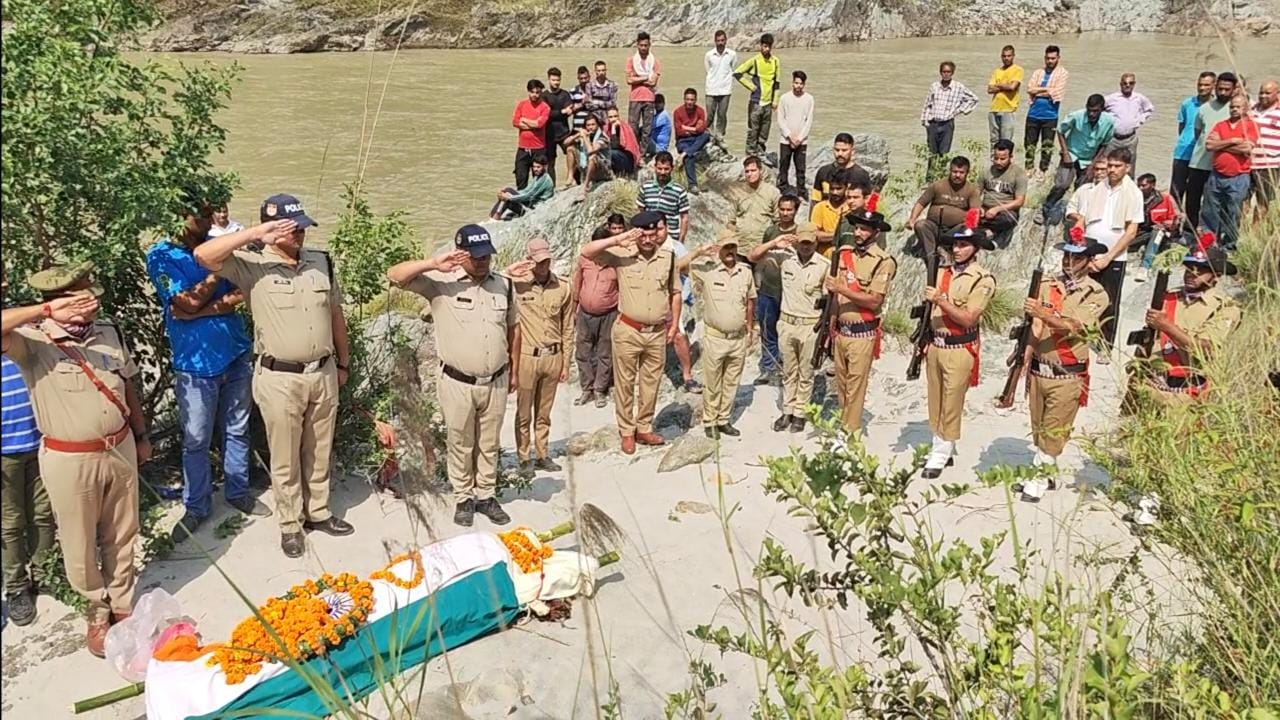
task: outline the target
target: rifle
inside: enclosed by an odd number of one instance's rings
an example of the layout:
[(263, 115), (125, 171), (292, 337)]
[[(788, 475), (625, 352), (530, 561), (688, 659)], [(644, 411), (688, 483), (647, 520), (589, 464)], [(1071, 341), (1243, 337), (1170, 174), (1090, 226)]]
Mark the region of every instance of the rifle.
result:
[[(1150, 358), (1153, 353), (1156, 334), (1154, 329), (1145, 324), (1142, 328), (1132, 331), (1127, 338), (1127, 344), (1136, 348), (1134, 357), (1143, 358)], [(1162, 310), (1167, 292), (1170, 272), (1166, 269), (1159, 271), (1153, 285), (1153, 293), (1148, 307), (1153, 310)], [(1167, 250), (1169, 243), (1169, 236), (1164, 228), (1157, 228), (1157, 255)]]
[[(833, 347), (830, 329), (831, 321), (835, 314), (838, 300), (836, 293), (829, 291), (823, 303), (821, 315), (815, 327), (817, 337), (811, 363), (815, 371), (822, 366), (824, 359), (832, 355)], [(836, 277), (838, 273), (840, 242), (839, 222), (832, 249), (829, 277)], [(844, 222), (843, 217), (840, 222)]]
[[(912, 308), (910, 317), (919, 321), (910, 339), (914, 347), (912, 357), (909, 363), (906, 375), (908, 380), (917, 380), (920, 376), (921, 367), (928, 347), (932, 341), (930, 322), (934, 303), (922, 300), (920, 304)], [(926, 287), (936, 287), (937, 282), (939, 259), (939, 251), (935, 249), (934, 255), (926, 259)]]
[[(1032, 319), (1030, 315), (1024, 313), (1022, 321), (1010, 331), (1009, 338), (1016, 342), (1006, 363), (1010, 369), (1001, 393), (997, 400), (996, 407), (1003, 409), (1012, 407), (1019, 383), (1025, 370), (1026, 360), (1026, 349), (1031, 341)], [(1040, 286), (1043, 278), (1043, 257), (1049, 234), (1049, 230), (1046, 224), (1037, 265), (1031, 276), (1027, 298), (1034, 300), (1038, 298)]]

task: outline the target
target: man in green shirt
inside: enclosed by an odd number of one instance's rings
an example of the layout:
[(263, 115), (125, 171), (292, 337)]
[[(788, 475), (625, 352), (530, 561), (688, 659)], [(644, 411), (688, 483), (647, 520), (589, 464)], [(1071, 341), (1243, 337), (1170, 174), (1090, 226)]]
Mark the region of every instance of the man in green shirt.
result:
[(1192, 228), (1199, 228), (1201, 206), (1206, 184), (1211, 174), (1213, 153), (1207, 150), (1205, 146), (1206, 139), (1216, 124), (1228, 118), (1230, 100), (1235, 93), (1238, 83), (1236, 75), (1230, 71), (1217, 75), (1214, 98), (1200, 105), (1194, 121), (1195, 137), (1189, 167), (1184, 204), (1186, 218)]
[(772, 54), (773, 36), (767, 32), (760, 38), (760, 53), (735, 68), (734, 78), (751, 92), (748, 109), (748, 125), (745, 154), (749, 156), (759, 156), (764, 154), (771, 129), (772, 115), (779, 102), (780, 59)]
[(532, 159), (531, 177), (525, 187), (520, 191), (508, 186), (497, 194), (498, 199), (492, 208), (489, 217), (493, 220), (505, 221), (521, 215), (554, 195), (554, 180), (547, 172), (548, 162), (545, 155), (537, 152)]

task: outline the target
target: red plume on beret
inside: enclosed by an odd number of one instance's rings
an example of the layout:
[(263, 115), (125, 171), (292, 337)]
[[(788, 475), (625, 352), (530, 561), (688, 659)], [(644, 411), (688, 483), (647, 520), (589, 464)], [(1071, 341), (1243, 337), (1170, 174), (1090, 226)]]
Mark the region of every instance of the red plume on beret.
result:
[(1070, 229), (1069, 234), (1071, 241), (1075, 244), (1084, 244), (1084, 232), (1083, 228), (1077, 226)]
[(873, 213), (877, 211), (878, 204), (880, 197), (877, 192), (872, 192), (866, 201), (865, 206), (866, 212)]
[(1209, 248), (1216, 242), (1216, 235), (1211, 231), (1205, 231), (1200, 236), (1198, 240), (1198, 247), (1197, 254), (1205, 254)]
[(970, 208), (966, 214), (964, 222), (965, 227), (970, 230), (976, 229), (979, 223), (980, 214), (978, 208)]

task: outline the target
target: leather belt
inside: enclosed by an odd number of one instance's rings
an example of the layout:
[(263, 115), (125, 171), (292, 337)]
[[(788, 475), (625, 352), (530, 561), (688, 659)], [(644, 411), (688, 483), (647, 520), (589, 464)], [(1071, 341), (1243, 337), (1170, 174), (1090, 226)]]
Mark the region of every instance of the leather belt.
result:
[(543, 347), (522, 348), (522, 354), (534, 357), (539, 357), (561, 353), (561, 344), (556, 343), (551, 345)]
[(459, 382), (471, 385), (486, 385), (490, 384), (505, 373), (508, 366), (504, 364), (500, 369), (493, 374), (488, 376), (475, 376), (467, 374), (445, 363), (441, 363), (442, 372), (447, 376)]
[(1117, 133), (1113, 134), (1113, 139), (1122, 140), (1130, 138), (1136, 135), (1136, 131), (1126, 134), (1121, 134)]
[(977, 330), (958, 335), (942, 335), (934, 334), (932, 338), (932, 344), (935, 346), (949, 348), (964, 346), (968, 345), (978, 340), (979, 334)]
[(651, 333), (665, 330), (667, 324), (665, 320), (661, 323), (649, 324), (644, 324), (624, 314), (620, 313), (618, 319), (626, 325), (642, 333)]
[(810, 325), (819, 319), (820, 316), (804, 317), (784, 312), (779, 314), (779, 321), (795, 325)]
[(1088, 369), (1088, 363), (1063, 364), (1044, 361), (1033, 357), (1029, 369), (1032, 375), (1052, 379), (1080, 377), (1086, 374)]
[(853, 323), (837, 322), (836, 330), (838, 334), (847, 337), (872, 337), (880, 325), (880, 318), (874, 319), (876, 320), (858, 323)]
[(746, 331), (742, 330), (731, 333), (727, 333), (719, 330), (709, 325), (704, 325), (704, 331), (708, 336), (727, 340), (737, 340), (742, 338), (746, 335)]
[(1198, 393), (1204, 390), (1208, 383), (1207, 378), (1200, 376), (1172, 376), (1167, 375), (1158, 375), (1152, 378), (1152, 385), (1158, 389), (1172, 393)]
[(331, 356), (327, 355), (317, 360), (309, 362), (299, 362), (279, 360), (269, 355), (262, 355), (259, 360), (261, 366), (272, 371), (291, 373), (309, 373), (316, 372), (325, 366)]
[(41, 439), (45, 448), (50, 450), (67, 453), (90, 453), (107, 451), (119, 446), (128, 438), (130, 430), (127, 422), (121, 429), (104, 438), (86, 441), (66, 441), (46, 436)]

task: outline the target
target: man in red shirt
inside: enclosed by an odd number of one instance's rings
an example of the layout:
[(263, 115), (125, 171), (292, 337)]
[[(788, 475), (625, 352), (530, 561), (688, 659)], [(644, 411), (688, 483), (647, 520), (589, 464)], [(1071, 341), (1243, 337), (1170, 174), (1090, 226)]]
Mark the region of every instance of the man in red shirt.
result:
[(536, 78), (528, 81), (527, 86), (528, 98), (517, 103), (512, 118), (512, 126), (518, 130), (518, 143), (514, 171), (517, 189), (522, 191), (527, 183), (535, 155), (544, 153), (546, 146), (546, 136), (545, 129), (550, 117), (550, 107), (542, 98), (544, 84)]
[(1159, 248), (1158, 233), (1165, 237), (1174, 232), (1179, 223), (1178, 204), (1170, 193), (1157, 189), (1157, 179), (1154, 174), (1146, 173), (1137, 177), (1137, 185), (1143, 196), (1144, 220), (1140, 225), (1137, 237), (1129, 246), (1129, 253), (1142, 253), (1141, 264), (1134, 277), (1135, 281), (1140, 283), (1148, 280), (1155, 256)]
[(707, 118), (704, 109), (697, 104), (698, 92), (693, 88), (687, 88), (683, 94), (684, 103), (672, 113), (672, 122), (675, 127), (676, 147), (683, 159), (683, 165), (687, 180), (687, 191), (692, 194), (698, 194), (695, 169), (695, 157), (709, 141), (710, 136), (707, 130)]
[(1212, 152), (1212, 172), (1205, 190), (1204, 200), (1205, 206), (1202, 216), (1204, 226), (1215, 233), (1222, 248), (1229, 251), (1236, 249), (1241, 211), (1251, 187), (1251, 152), (1259, 140), (1258, 126), (1248, 115), (1248, 99), (1242, 93), (1231, 97), (1228, 119), (1219, 122), (1212, 129), (1205, 142), (1206, 149)]

